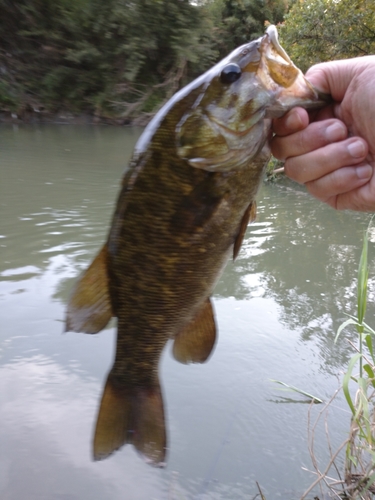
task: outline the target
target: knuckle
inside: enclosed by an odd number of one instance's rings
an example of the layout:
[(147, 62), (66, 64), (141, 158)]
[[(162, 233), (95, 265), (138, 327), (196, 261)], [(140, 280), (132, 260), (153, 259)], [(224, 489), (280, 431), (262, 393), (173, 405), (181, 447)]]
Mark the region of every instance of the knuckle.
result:
[(302, 165), (301, 165), (298, 157), (294, 158), (290, 158), (286, 159), (284, 166), (284, 171), (287, 176), (298, 183), (302, 184), (305, 182), (304, 177), (305, 170)]
[(270, 141), (270, 145), (271, 151), (274, 157), (280, 160), (285, 160), (285, 157), (283, 149), (283, 139), (276, 136)]
[(327, 195), (319, 182), (315, 181), (310, 181), (305, 184), (308, 191), (311, 195), (318, 199), (322, 201), (324, 201), (329, 198), (329, 195)]
[(312, 150), (311, 137), (308, 131), (303, 130), (297, 134), (295, 138), (296, 142), (296, 149), (302, 154), (310, 152)]

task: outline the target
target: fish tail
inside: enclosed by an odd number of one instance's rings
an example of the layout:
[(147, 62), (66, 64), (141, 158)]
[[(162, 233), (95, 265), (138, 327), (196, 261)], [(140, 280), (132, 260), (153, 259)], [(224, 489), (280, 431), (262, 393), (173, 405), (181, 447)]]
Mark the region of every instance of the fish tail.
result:
[(102, 460), (127, 443), (132, 443), (146, 461), (155, 466), (160, 467), (165, 466), (166, 444), (166, 437), (163, 402), (159, 381), (151, 387), (130, 387), (124, 386), (123, 382), (110, 373), (105, 385), (97, 420), (93, 446), (93, 460)]

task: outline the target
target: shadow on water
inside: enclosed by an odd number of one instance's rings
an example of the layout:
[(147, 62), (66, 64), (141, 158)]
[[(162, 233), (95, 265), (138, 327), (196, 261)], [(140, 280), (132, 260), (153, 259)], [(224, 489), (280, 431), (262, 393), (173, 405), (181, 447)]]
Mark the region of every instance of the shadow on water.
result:
[[(78, 274), (85, 268), (105, 240), (122, 174), (140, 130), (66, 126), (26, 127), (0, 126), (1, 169), (0, 174), (0, 321), (0, 412), (3, 418), (0, 433), (0, 496), (8, 500), (60, 498), (80, 498), (90, 492), (90, 498), (119, 500), (127, 490), (133, 499), (196, 498), (204, 490), (204, 499), (238, 499), (254, 497), (257, 492), (255, 481), (259, 481), (267, 498), (295, 498), (312, 481), (300, 467), (309, 464), (306, 439), (306, 405), (297, 405), (298, 397), (280, 398), (268, 379), (281, 379), (328, 398), (337, 386), (336, 375), (345, 364), (350, 353), (344, 338), (332, 344), (338, 326), (355, 307), (356, 274), (363, 234), (369, 215), (337, 212), (311, 199), (301, 188), (287, 181), (263, 186), (258, 197), (258, 218), (249, 228), (236, 263), (229, 263), (215, 290), (214, 299), (219, 331), (219, 342), (209, 364), (187, 367), (173, 362), (167, 348), (161, 364), (171, 440), (170, 455), (166, 471), (149, 470), (128, 446), (105, 462), (96, 465), (90, 462), (90, 442), (102, 383), (113, 358), (114, 326), (99, 335), (62, 334), (66, 300)], [(339, 414), (332, 441), (339, 444), (345, 435), (348, 416)], [(369, 324), (374, 316), (373, 285), (370, 281)], [(24, 478), (23, 485), (15, 480), (17, 470)], [(318, 452), (325, 457), (324, 442)]]

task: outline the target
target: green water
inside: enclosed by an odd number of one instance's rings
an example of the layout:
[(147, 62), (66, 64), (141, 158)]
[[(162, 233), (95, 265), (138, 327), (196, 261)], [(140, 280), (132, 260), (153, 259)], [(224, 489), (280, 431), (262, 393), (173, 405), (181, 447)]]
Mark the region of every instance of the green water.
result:
[[(267, 499), (297, 499), (316, 477), (302, 468), (312, 470), (307, 431), (309, 405), (297, 394), (280, 392), (270, 379), (279, 379), (328, 400), (337, 387), (351, 351), (344, 337), (334, 346), (334, 334), (347, 313), (355, 311), (356, 275), (363, 231), (370, 217), (366, 214), (338, 213), (308, 197), (303, 189), (289, 182), (263, 185), (258, 197), (258, 220), (249, 227), (237, 263), (229, 263), (215, 291), (214, 300), (220, 337), (214, 354), (206, 365), (182, 366), (173, 360), (168, 346), (162, 358), (161, 375), (168, 419), (169, 449), (167, 469), (155, 469), (144, 463), (130, 445), (125, 447), (106, 460), (94, 464), (91, 459), (91, 440), (102, 386), (114, 354), (114, 326), (94, 336), (62, 332), (67, 298), (77, 275), (88, 264), (105, 239), (121, 177), (140, 130), (107, 127), (53, 126), (37, 127), (2, 125), (0, 131), (0, 499), (4, 500), (108, 500), (251, 499), (258, 493), (256, 481), (260, 484)], [(346, 439), (350, 416), (340, 396), (332, 407), (328, 421), (332, 448)], [(323, 470), (330, 457), (323, 422), (316, 430), (314, 447)], [(374, 327), (373, 283), (371, 279), (368, 321)], [(322, 407), (311, 409), (311, 419), (315, 419)]]

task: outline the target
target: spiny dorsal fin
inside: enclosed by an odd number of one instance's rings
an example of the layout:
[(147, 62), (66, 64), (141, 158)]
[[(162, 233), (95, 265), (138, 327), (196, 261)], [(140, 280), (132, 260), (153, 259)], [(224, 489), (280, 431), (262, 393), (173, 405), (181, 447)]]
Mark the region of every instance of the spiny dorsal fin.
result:
[(96, 257), (89, 267), (79, 279), (73, 290), (68, 303), (66, 318), (66, 331), (72, 331), (88, 333), (96, 333), (103, 329), (112, 317), (112, 311), (108, 286), (107, 263), (107, 246), (105, 245)]
[(214, 346), (216, 338), (216, 329), (213, 308), (209, 297), (203, 304), (196, 315), (191, 322), (182, 329), (175, 337), (173, 348), (173, 354), (176, 360), (185, 364), (192, 363), (201, 363), (207, 360)]
[(256, 201), (252, 201), (246, 210), (241, 220), (239, 232), (237, 236), (234, 244), (233, 253), (233, 260), (235, 260), (238, 254), (243, 241), (243, 240), (248, 224), (253, 222), (256, 218)]
[(129, 387), (120, 378), (113, 376), (110, 372), (105, 386), (96, 425), (93, 447), (93, 454), (94, 460), (101, 460), (107, 457), (126, 443), (131, 443), (148, 463), (158, 467), (165, 466), (166, 444), (166, 436), (163, 403), (160, 386), (158, 381), (151, 387)]

